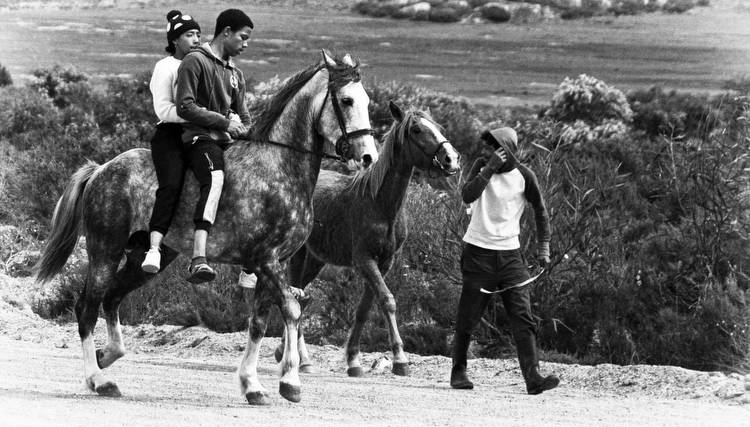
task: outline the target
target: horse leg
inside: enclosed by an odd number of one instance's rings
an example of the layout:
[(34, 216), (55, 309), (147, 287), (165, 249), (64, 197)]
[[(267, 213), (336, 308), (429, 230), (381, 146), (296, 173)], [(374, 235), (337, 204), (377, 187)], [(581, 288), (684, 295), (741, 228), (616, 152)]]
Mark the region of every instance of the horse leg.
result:
[(260, 269), (263, 276), (274, 296), (283, 318), (285, 324), (284, 345), (284, 351), (281, 363), (281, 377), (279, 387), (280, 394), (289, 401), (300, 402), (301, 386), (299, 375), (299, 367), (300, 359), (298, 347), (298, 338), (299, 322), (301, 314), (301, 307), (285, 280), (285, 273), (278, 260), (261, 264)]
[[(142, 286), (155, 277), (155, 275), (144, 272), (141, 265), (145, 256), (145, 252), (148, 248), (148, 234), (144, 231), (140, 231), (131, 235), (126, 248), (126, 261), (124, 267), (115, 274), (116, 286), (109, 288), (105, 294), (102, 305), (107, 325), (109, 341), (104, 348), (96, 350), (97, 365), (102, 369), (108, 367), (125, 354), (125, 348), (123, 343), (119, 317), (119, 305), (126, 295), (132, 291)], [(170, 248), (162, 247), (162, 269), (174, 260), (179, 253)]]
[(78, 323), (79, 335), (81, 339), (83, 355), (85, 380), (89, 389), (103, 396), (114, 397), (120, 397), (121, 393), (115, 383), (104, 376), (98, 363), (93, 334), (97, 320), (100, 306), (109, 286), (113, 286), (115, 272), (118, 262), (113, 259), (102, 259), (95, 250), (89, 250), (89, 264), (86, 281), (81, 295), (75, 306)]
[[(293, 255), (289, 262), (289, 275), (290, 285), (303, 290), (311, 281), (315, 279), (325, 264), (317, 259), (309, 253), (304, 246)], [(303, 328), (300, 323), (298, 334), (298, 344), (300, 360), (300, 372), (305, 373), (315, 373), (316, 370), (310, 359), (309, 353), (304, 338)], [(283, 357), (284, 347), (284, 338), (274, 352), (275, 360), (279, 363)], [(309, 297), (300, 299), (301, 310), (304, 314), (305, 309), (311, 301)]]
[[(385, 283), (380, 269), (374, 260), (370, 259), (357, 266), (360, 272), (373, 287), (377, 293), (380, 307), (388, 322), (390, 346), (393, 353), (393, 365), (392, 372), (397, 375), (404, 376), (409, 375), (408, 359), (403, 349), (403, 342), (399, 334), (396, 317), (396, 303), (395, 299)], [(387, 272), (387, 268), (382, 269)]]
[(261, 341), (265, 334), (267, 326), (267, 321), (272, 298), (265, 282), (263, 278), (259, 276), (256, 286), (254, 300), (254, 308), (252, 318), (250, 319), (248, 341), (244, 355), (238, 370), (238, 374), (242, 393), (244, 394), (249, 404), (254, 405), (266, 405), (270, 404), (267, 391), (262, 385), (259, 380), (257, 372), (258, 359)]
[(348, 337), (346, 345), (347, 375), (353, 377), (359, 377), (363, 375), (363, 371), (360, 362), (360, 341), (361, 335), (364, 325), (367, 320), (372, 303), (374, 294), (369, 284), (365, 284), (364, 292), (355, 314), (355, 320)]

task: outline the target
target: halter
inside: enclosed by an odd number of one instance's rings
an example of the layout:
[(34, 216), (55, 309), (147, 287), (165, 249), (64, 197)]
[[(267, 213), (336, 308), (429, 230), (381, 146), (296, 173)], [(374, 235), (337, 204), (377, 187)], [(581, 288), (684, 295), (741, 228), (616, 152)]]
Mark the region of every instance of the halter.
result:
[[(337, 95), (335, 90), (332, 90), (332, 85), (329, 80), (328, 88), (326, 96), (330, 95), (331, 101), (338, 124), (342, 134), (340, 138), (336, 141), (335, 148), (336, 155), (349, 157), (351, 149), (350, 139), (361, 136), (372, 135), (373, 133), (372, 128), (365, 128), (353, 131), (354, 132), (347, 132), (343, 114), (339, 104)], [(321, 108), (321, 115), (325, 104), (325, 100), (324, 98), (323, 108)]]
[[(417, 147), (422, 153), (425, 157), (430, 158), (431, 156), (431, 165), (443, 172), (446, 176), (451, 176), (457, 173), (457, 170), (453, 171), (448, 170), (438, 159), (438, 154), (443, 148), (444, 145), (450, 143), (447, 139), (439, 143), (432, 155), (431, 155), (423, 148), (417, 144), (408, 144), (410, 153), (413, 159), (412, 150), (413, 150), (412, 146), (417, 145)], [(428, 171), (428, 177), (433, 178), (431, 175), (431, 167)], [(458, 161), (460, 165), (460, 152)]]
[(350, 139), (361, 136), (374, 134), (371, 128), (367, 128), (356, 130), (352, 132), (347, 132), (345, 120), (338, 101), (335, 90), (332, 90), (332, 84), (329, 79), (327, 87), (327, 91), (320, 110), (315, 121), (315, 124), (319, 123), (325, 108), (325, 104), (330, 96), (335, 115), (342, 135), (335, 143), (335, 154), (331, 154), (324, 152), (319, 152), (296, 147), (290, 145), (269, 140), (265, 142), (270, 144), (287, 148), (305, 154), (311, 154), (325, 158), (337, 160), (341, 162), (345, 162), (344, 157), (349, 157), (351, 149)]

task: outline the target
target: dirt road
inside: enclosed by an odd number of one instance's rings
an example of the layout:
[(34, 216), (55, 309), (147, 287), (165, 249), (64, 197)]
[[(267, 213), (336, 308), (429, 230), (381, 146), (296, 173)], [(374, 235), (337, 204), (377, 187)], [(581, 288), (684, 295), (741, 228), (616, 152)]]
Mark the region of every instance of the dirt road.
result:
[(264, 384), (272, 393), (272, 405), (267, 407), (249, 407), (239, 393), (234, 372), (237, 361), (228, 356), (187, 359), (156, 353), (129, 354), (106, 371), (120, 386), (124, 397), (117, 399), (96, 397), (86, 389), (82, 380), (82, 363), (78, 346), (72, 343), (69, 348), (57, 348), (53, 345), (15, 339), (7, 335), (0, 336), (0, 424), (7, 426), (55, 426), (124, 425), (134, 426), (261, 425), (349, 426), (358, 425), (381, 426), (476, 426), (491, 425), (516, 426), (744, 426), (750, 419), (750, 410), (745, 406), (699, 401), (657, 399), (580, 391), (564, 384), (558, 389), (539, 396), (526, 396), (517, 380), (498, 386), (479, 386), (473, 391), (454, 391), (444, 382), (411, 377), (401, 378), (387, 374), (351, 379), (340, 373), (326, 372), (303, 376), (303, 401), (298, 404), (289, 403), (274, 392), (277, 386), (276, 365), (269, 353), (263, 357), (259, 373)]

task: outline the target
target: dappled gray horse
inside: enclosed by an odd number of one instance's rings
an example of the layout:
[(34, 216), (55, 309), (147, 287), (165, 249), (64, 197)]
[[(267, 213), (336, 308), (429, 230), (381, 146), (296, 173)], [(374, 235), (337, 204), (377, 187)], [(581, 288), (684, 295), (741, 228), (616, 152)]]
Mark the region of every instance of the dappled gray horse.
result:
[[(348, 376), (359, 376), (363, 374), (359, 357), (359, 342), (363, 326), (375, 296), (388, 322), (390, 345), (393, 352), (393, 372), (398, 375), (408, 375), (408, 360), (404, 352), (396, 321), (396, 301), (383, 280), (407, 236), (406, 220), (403, 208), (409, 182), (415, 167), (428, 172), (436, 172), (446, 176), (455, 174), (459, 169), (459, 155), (442, 134), (440, 128), (427, 113), (419, 111), (404, 112), (391, 101), (390, 108), (395, 121), (385, 136), (378, 163), (371, 168), (352, 177), (331, 171), (321, 171), (314, 195), (315, 219), (313, 229), (305, 245), (290, 259), (289, 272), (291, 285), (303, 288), (315, 278), (325, 264), (353, 267), (365, 278), (365, 287), (346, 346)], [(303, 372), (312, 369), (301, 330), (298, 344)], [(277, 349), (276, 356), (280, 361), (284, 348), (290, 341), (287, 337)]]
[[(303, 245), (312, 227), (312, 197), (325, 147), (334, 145), (347, 158), (368, 163), (376, 161), (378, 153), (371, 133), (368, 110), (369, 98), (361, 84), (358, 66), (349, 55), (334, 59), (323, 51), (323, 61), (291, 77), (267, 103), (257, 122), (254, 135), (256, 141), (236, 141), (226, 152), (226, 177), (223, 192), (207, 249), (208, 258), (217, 262), (240, 265), (255, 272), (258, 278), (253, 317), (250, 324), (248, 345), (238, 371), (242, 392), (250, 404), (268, 404), (268, 394), (259, 381), (257, 373), (258, 356), (271, 305), (274, 301), (280, 308), (287, 332), (288, 341), (281, 365), (280, 394), (290, 401), (300, 401), (299, 358), (296, 339), (301, 308), (290, 291), (281, 263)], [(37, 280), (47, 281), (61, 270), (75, 245), (80, 231), (85, 235), (89, 262), (85, 285), (75, 307), (82, 344), (86, 385), (102, 396), (120, 396), (118, 386), (101, 372), (124, 354), (118, 311), (119, 303), (131, 291), (154, 279), (154, 274), (144, 273), (140, 267), (147, 245), (147, 230), (157, 182), (148, 149), (132, 149), (99, 166), (91, 161), (75, 173), (55, 209), (49, 238), (37, 268)], [(189, 173), (174, 222), (163, 244), (162, 271), (179, 252), (190, 253), (192, 246), (192, 208), (197, 198), (198, 185)], [(102, 349), (96, 349), (92, 335), (101, 304), (107, 321), (109, 343)]]

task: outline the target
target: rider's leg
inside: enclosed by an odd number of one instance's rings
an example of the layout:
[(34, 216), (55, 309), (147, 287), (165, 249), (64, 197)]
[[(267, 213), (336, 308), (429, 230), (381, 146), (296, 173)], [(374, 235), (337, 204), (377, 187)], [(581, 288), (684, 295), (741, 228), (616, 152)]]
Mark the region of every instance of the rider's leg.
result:
[(199, 283), (212, 280), (215, 276), (215, 271), (207, 264), (206, 255), (206, 243), (209, 231), (214, 222), (223, 185), (224, 177), (224, 166), (223, 151), (216, 143), (209, 141), (199, 141), (191, 146), (190, 155), (190, 161), (191, 167), (200, 186), (200, 193), (194, 216), (195, 230), (194, 239), (193, 258), (191, 264), (189, 281), (193, 283)]
[(156, 192), (156, 196), (149, 225), (150, 235), (150, 248), (141, 266), (143, 270), (149, 273), (155, 273), (159, 271), (161, 264), (161, 255), (159, 251), (160, 244), (170, 225), (181, 193), (186, 165), (185, 164), (183, 144), (181, 140), (181, 125), (174, 123), (163, 123), (158, 125), (151, 142), (151, 154), (159, 186)]

